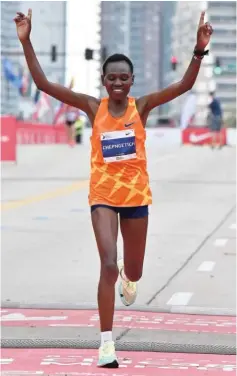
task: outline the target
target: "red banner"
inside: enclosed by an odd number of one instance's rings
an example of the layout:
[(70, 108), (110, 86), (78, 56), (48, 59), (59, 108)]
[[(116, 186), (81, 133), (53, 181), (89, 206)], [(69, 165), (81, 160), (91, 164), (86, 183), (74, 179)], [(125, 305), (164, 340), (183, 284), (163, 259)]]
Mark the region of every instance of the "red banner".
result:
[(17, 122), (17, 144), (62, 144), (67, 143), (67, 137), (65, 131), (64, 126), (55, 126), (44, 124), (39, 124), (41, 125), (36, 124), (21, 122)]
[[(210, 144), (212, 139), (212, 135), (211, 131), (207, 128), (188, 128), (182, 131), (182, 143), (185, 144), (201, 145)], [(224, 127), (221, 131), (223, 145), (227, 144), (226, 143), (226, 130)], [(219, 136), (220, 135), (217, 135), (217, 140)]]
[(16, 161), (16, 121), (14, 117), (9, 117), (5, 116), (7, 117), (1, 117), (1, 161)]

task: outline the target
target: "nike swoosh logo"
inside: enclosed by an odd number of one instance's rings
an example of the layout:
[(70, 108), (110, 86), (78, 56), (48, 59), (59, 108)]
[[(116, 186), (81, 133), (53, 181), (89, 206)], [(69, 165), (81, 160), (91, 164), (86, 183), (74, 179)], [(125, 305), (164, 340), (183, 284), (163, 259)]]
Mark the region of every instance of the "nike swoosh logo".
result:
[(197, 143), (205, 140), (206, 139), (210, 138), (211, 135), (208, 131), (208, 133), (197, 135), (195, 133), (191, 133), (189, 137), (189, 140), (194, 143)]
[(128, 127), (134, 124), (136, 122), (131, 122), (133, 123), (125, 124), (123, 125), (126, 127)]

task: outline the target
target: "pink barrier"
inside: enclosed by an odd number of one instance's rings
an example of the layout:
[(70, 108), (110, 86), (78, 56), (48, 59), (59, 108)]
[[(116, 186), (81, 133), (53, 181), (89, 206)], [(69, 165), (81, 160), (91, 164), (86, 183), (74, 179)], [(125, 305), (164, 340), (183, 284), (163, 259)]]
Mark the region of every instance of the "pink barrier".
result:
[(16, 130), (17, 134), (17, 144), (63, 144), (67, 142), (67, 138), (64, 127), (63, 125), (55, 126), (44, 124), (36, 124), (21, 122), (17, 122)]
[(9, 161), (16, 162), (16, 123), (15, 118), (6, 116), (7, 117), (1, 117), (1, 161)]
[[(184, 144), (203, 145), (210, 144), (212, 140), (212, 134), (208, 128), (199, 128), (189, 127), (182, 131), (182, 143)], [(226, 139), (227, 141), (226, 132), (226, 128), (221, 129), (223, 145), (226, 145)]]
[(63, 144), (67, 143), (67, 137), (65, 131), (64, 125), (56, 125), (56, 126), (44, 124), (36, 124), (28, 123), (21, 121), (16, 121), (15, 117), (8, 116), (4, 117), (1, 117), (1, 161), (16, 161), (16, 144)]

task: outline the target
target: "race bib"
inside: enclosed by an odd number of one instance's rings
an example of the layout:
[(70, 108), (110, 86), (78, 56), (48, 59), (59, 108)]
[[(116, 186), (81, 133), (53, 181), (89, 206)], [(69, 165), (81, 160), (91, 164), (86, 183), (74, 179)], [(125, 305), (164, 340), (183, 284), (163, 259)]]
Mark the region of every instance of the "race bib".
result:
[(129, 129), (131, 130), (118, 131), (102, 133), (101, 138), (102, 152), (105, 163), (134, 159), (136, 158), (136, 153), (135, 134), (134, 129)]

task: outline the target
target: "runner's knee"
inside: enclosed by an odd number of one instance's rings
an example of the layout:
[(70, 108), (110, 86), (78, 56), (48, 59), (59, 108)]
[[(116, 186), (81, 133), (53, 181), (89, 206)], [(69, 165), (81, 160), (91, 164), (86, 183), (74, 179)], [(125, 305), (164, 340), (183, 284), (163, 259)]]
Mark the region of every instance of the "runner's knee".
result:
[(132, 282), (136, 282), (140, 280), (142, 276), (142, 270), (140, 269), (128, 269), (130, 268), (126, 269), (125, 267), (125, 274), (128, 279)]
[(117, 280), (119, 272), (118, 269), (116, 262), (110, 261), (106, 261), (101, 263), (101, 277), (106, 279), (107, 282), (113, 284), (115, 284)]

